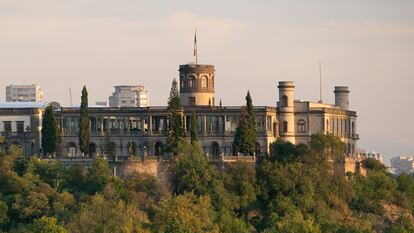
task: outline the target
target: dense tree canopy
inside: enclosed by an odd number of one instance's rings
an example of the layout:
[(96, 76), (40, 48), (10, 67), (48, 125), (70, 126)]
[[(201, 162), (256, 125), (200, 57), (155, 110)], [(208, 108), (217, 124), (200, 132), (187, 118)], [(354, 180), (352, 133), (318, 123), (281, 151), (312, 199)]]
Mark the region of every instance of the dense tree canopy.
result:
[(172, 232), (324, 232), (414, 232), (413, 220), (414, 206), (414, 177), (404, 174), (394, 177), (375, 161), (367, 160), (362, 163), (368, 168), (365, 176), (358, 173), (346, 175), (337, 171), (333, 165), (340, 162), (342, 145), (331, 135), (314, 135), (310, 147), (278, 141), (272, 144), (269, 156), (261, 158), (257, 164), (238, 162), (219, 167), (209, 164), (197, 141), (190, 142), (186, 137), (177, 146), (177, 157), (170, 161), (171, 189), (165, 186), (156, 178), (147, 174), (134, 173), (123, 179), (113, 176), (109, 165), (105, 159), (96, 157), (89, 167), (79, 165), (65, 166), (59, 162), (33, 157), (29, 159), (23, 157), (21, 148), (12, 145), (7, 155), (0, 155), (0, 231), (5, 232)]

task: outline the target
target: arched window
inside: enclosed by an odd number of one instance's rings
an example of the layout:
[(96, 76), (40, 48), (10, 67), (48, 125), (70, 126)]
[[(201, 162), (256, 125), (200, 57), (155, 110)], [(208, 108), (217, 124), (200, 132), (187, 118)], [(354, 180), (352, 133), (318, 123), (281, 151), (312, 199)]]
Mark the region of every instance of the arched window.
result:
[(287, 107), (288, 105), (288, 97), (285, 95), (283, 95), (281, 100), (282, 106), (283, 107)]
[(89, 144), (89, 157), (93, 157), (96, 153), (96, 144), (92, 142)]
[(283, 123), (283, 132), (286, 133), (288, 132), (288, 123), (289, 122), (285, 121)]
[(187, 78), (187, 88), (196, 88), (197, 84), (196, 86), (197, 83), (196, 82), (196, 76), (194, 75), (188, 75)]
[(206, 76), (202, 76), (201, 81), (201, 87), (203, 88), (207, 88), (208, 86), (208, 80)]
[(220, 148), (218, 143), (217, 142), (213, 142), (211, 146), (211, 155), (214, 157), (219, 157), (220, 155)]
[(162, 156), (163, 154), (163, 150), (164, 146), (163, 143), (158, 141), (159, 142), (156, 142), (154, 146), (155, 152), (155, 156)]
[(302, 119), (300, 119), (297, 124), (299, 134), (300, 133), (305, 133), (306, 131), (306, 124), (304, 120)]

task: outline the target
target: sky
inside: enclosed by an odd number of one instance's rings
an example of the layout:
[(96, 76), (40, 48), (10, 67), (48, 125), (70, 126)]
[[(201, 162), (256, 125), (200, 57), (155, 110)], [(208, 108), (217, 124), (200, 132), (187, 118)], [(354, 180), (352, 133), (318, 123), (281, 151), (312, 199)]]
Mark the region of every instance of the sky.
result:
[(178, 65), (194, 61), (193, 52), (194, 29), (197, 28), (198, 53), (199, 63), (216, 65), (216, 100), (222, 99), (223, 105), (242, 105), (247, 91), (251, 92), (254, 106), (275, 106), (278, 98), (277, 81), (290, 79), (296, 83), (296, 99), (319, 100), (319, 71), (318, 62), (322, 63), (323, 101), (334, 103), (333, 89), (335, 85), (348, 85), (350, 89), (350, 108), (358, 113), (359, 147), (369, 151), (374, 150), (384, 154), (386, 158), (402, 155), (414, 155), (414, 107), (414, 0), (315, 0), (311, 1), (299, 0), (233, 0), (221, 1), (217, 0), (201, 1), (193, 0), (149, 1), (127, 0), (0, 0), (0, 101), (5, 101), (5, 85), (39, 83), (45, 93), (46, 100), (57, 101), (63, 105), (69, 105), (69, 88), (71, 88), (74, 102), (79, 101), (81, 89), (85, 84), (89, 91), (90, 102), (105, 100), (112, 94), (114, 85), (143, 84), (150, 93), (151, 105), (165, 105), (173, 77), (178, 79)]

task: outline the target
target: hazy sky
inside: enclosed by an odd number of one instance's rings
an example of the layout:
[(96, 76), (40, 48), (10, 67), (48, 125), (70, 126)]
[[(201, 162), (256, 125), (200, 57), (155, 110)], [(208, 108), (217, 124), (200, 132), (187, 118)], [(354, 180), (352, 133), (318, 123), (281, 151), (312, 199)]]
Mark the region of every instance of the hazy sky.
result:
[(178, 65), (194, 60), (192, 55), (194, 27), (198, 28), (199, 63), (215, 64), (216, 68), (216, 99), (222, 99), (223, 105), (242, 105), (246, 91), (250, 90), (255, 105), (267, 105), (274, 106), (277, 100), (277, 81), (282, 80), (293, 80), (296, 84), (296, 99), (318, 100), (318, 61), (323, 63), (323, 94), (325, 102), (333, 102), (333, 86), (338, 85), (350, 85), (350, 105), (358, 114), (358, 129), (361, 137), (360, 146), (369, 150), (375, 149), (389, 156), (395, 156), (404, 153), (414, 155), (414, 90), (414, 0), (318, 0), (254, 1), (248, 0), (206, 1), (184, 0), (169, 1), (105, 0), (0, 0), (0, 102), (5, 100), (5, 84), (38, 83), (42, 86), (47, 100), (55, 100), (65, 105), (69, 103), (69, 87), (71, 87), (75, 102), (80, 100), (79, 92), (84, 84), (88, 87), (91, 104), (97, 100), (106, 100), (113, 90), (113, 85), (126, 84), (143, 84), (150, 92), (151, 105), (165, 105), (172, 79), (178, 76)]

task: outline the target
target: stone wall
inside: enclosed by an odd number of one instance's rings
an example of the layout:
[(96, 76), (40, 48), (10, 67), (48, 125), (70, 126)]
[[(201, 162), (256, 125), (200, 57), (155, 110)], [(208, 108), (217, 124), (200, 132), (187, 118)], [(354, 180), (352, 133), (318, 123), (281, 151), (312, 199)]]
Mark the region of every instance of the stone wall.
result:
[(115, 175), (124, 178), (129, 176), (135, 172), (143, 174), (148, 174), (154, 176), (159, 180), (162, 187), (163, 188), (169, 189), (171, 185), (170, 184), (171, 170), (170, 172), (171, 163), (166, 161), (148, 160), (141, 161), (140, 159), (136, 161), (120, 162), (111, 164)]

